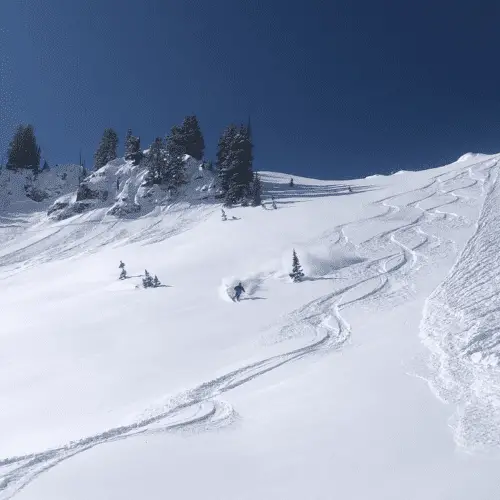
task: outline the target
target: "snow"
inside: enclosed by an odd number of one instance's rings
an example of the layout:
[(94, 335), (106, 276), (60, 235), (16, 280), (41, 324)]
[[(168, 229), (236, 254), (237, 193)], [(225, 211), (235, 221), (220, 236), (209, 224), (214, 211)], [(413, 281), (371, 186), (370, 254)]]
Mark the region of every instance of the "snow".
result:
[[(116, 159), (86, 181), (94, 192), (112, 191), (119, 175), (123, 186), (107, 198), (99, 196), (82, 212), (63, 218), (45, 215), (54, 201), (76, 204), (75, 184), (38, 206), (31, 201), (3, 206), (0, 216), (0, 299), (3, 318), (0, 345), (0, 500), (181, 498), (228, 499), (491, 499), (500, 496), (498, 477), (500, 414), (498, 355), (498, 307), (495, 302), (500, 286), (494, 260), (499, 239), (500, 186), (497, 182), (499, 155), (472, 155), (450, 165), (430, 170), (341, 182), (294, 177), (294, 188), (288, 186), (290, 175), (261, 171), (266, 207), (226, 209), (228, 221), (221, 221), (219, 205), (201, 195), (214, 188), (209, 174), (193, 163), (191, 181), (182, 201), (160, 192), (153, 202), (140, 195), (142, 172), (125, 161)], [(307, 277), (301, 284), (289, 281), (292, 248), (296, 250)], [(167, 286), (146, 290), (139, 287), (145, 268)], [(234, 305), (225, 290), (241, 280), (247, 293)], [(129, 208), (132, 199), (139, 202), (138, 212), (109, 213), (116, 204)], [(126, 264), (129, 279), (118, 281), (120, 259)], [(270, 208), (271, 195), (276, 199), (278, 210)]]

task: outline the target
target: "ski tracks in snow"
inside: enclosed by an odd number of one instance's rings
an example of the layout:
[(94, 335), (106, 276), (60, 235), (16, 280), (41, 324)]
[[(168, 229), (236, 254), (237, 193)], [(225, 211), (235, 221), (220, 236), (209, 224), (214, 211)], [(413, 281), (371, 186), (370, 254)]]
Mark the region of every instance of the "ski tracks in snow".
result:
[(447, 277), (427, 299), (420, 327), (420, 335), (425, 345), (430, 349), (431, 355), (428, 371), (423, 375), (438, 398), (455, 405), (455, 411), (450, 421), (456, 443), (468, 450), (484, 452), (498, 451), (500, 440), (500, 306), (498, 298), (500, 287), (500, 276), (497, 270), (500, 241), (500, 186), (497, 169), (494, 173), (490, 170), (485, 178), (478, 178), (477, 173), (470, 169), (470, 177), (481, 183), (482, 194), (486, 196), (474, 235), (470, 239)]
[[(444, 245), (444, 241), (424, 230), (439, 219), (460, 219), (459, 215), (449, 212), (439, 212), (440, 208), (474, 198), (466, 194), (458, 195), (456, 191), (481, 185), (480, 197), (485, 193), (484, 184), (489, 180), (494, 163), (481, 162), (444, 179), (447, 174), (435, 177), (427, 186), (381, 199), (376, 203), (387, 209), (377, 216), (336, 227), (338, 237), (333, 245), (352, 245), (359, 257), (367, 255), (351, 274), (347, 283), (328, 294), (305, 305), (290, 315), (288, 324), (281, 329), (285, 338), (309, 328), (314, 340), (305, 346), (249, 364), (177, 395), (158, 408), (148, 411), (142, 419), (59, 447), (37, 453), (0, 460), (0, 500), (10, 499), (37, 477), (64, 461), (96, 446), (142, 434), (177, 431), (190, 432), (217, 429), (235, 421), (239, 416), (229, 403), (221, 400), (219, 396), (289, 362), (295, 361), (309, 355), (338, 349), (351, 338), (351, 327), (342, 314), (343, 310), (354, 305), (375, 303), (377, 307), (410, 287), (411, 274), (417, 272), (434, 249)], [(357, 244), (351, 243), (345, 231), (356, 226), (377, 219), (394, 225), (395, 216), (402, 216), (403, 210), (408, 220)], [(446, 191), (446, 185), (463, 175), (469, 176), (469, 184)], [(421, 204), (437, 197), (437, 204), (425, 209)], [(397, 198), (417, 197), (406, 202), (396, 203)], [(477, 172), (483, 169), (487, 172), (487, 177), (478, 177)], [(375, 258), (369, 258), (375, 248), (380, 255)], [(430, 310), (435, 302), (430, 301), (426, 309)], [(449, 281), (459, 273), (456, 268)], [(443, 201), (447, 196), (453, 199)]]

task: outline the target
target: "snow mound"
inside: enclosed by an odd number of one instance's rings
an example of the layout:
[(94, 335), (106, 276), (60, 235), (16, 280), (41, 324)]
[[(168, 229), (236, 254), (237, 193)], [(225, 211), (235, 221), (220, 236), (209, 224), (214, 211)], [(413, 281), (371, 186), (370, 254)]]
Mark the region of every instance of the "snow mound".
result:
[(469, 161), (472, 160), (477, 160), (479, 161), (488, 157), (489, 155), (484, 154), (480, 153), (476, 153), (468, 152), (459, 157), (456, 161), (456, 163)]

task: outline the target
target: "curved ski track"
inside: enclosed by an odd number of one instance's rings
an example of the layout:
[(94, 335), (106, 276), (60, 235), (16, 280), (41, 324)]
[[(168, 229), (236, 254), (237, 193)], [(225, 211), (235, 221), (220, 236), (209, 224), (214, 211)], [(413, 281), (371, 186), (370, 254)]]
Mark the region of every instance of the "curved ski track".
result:
[[(41, 474), (70, 458), (101, 444), (112, 442), (141, 434), (164, 432), (179, 430), (191, 432), (216, 429), (234, 422), (239, 416), (230, 404), (217, 398), (222, 394), (283, 365), (314, 353), (328, 352), (339, 348), (350, 339), (351, 327), (341, 314), (342, 310), (352, 305), (377, 300), (378, 304), (391, 296), (391, 287), (398, 286), (398, 295), (403, 287), (409, 288), (408, 277), (426, 261), (425, 251), (445, 244), (440, 238), (426, 233), (422, 226), (432, 224), (436, 218), (460, 219), (459, 215), (439, 209), (474, 197), (467, 195), (457, 195), (455, 191), (481, 185), (480, 197), (485, 194), (484, 185), (498, 161), (486, 160), (455, 172), (448, 179), (444, 179), (449, 173), (436, 176), (428, 185), (379, 200), (375, 203), (387, 209), (383, 213), (362, 220), (336, 226), (331, 234), (337, 234), (337, 238), (333, 245), (352, 245), (357, 253), (370, 252), (374, 246), (386, 252), (384, 256), (362, 262), (357, 272), (359, 278), (300, 308), (290, 315), (290, 323), (281, 329), (285, 337), (293, 336), (294, 331), (311, 330), (315, 340), (305, 346), (245, 366), (186, 391), (169, 400), (163, 407), (148, 411), (143, 419), (55, 448), (32, 454), (0, 460), (0, 500), (10, 499)], [(408, 216), (410, 221), (374, 236), (358, 244), (352, 244), (345, 233), (346, 228), (375, 220), (394, 222), (391, 218), (404, 210), (418, 212)], [(446, 191), (445, 185), (465, 175), (470, 179), (470, 184)], [(434, 197), (442, 198), (446, 196), (453, 198), (427, 209), (422, 208), (419, 204)], [(400, 205), (396, 203), (397, 198), (415, 195), (419, 198)], [(478, 177), (484, 170), (487, 176)], [(154, 224), (146, 229), (153, 229)]]

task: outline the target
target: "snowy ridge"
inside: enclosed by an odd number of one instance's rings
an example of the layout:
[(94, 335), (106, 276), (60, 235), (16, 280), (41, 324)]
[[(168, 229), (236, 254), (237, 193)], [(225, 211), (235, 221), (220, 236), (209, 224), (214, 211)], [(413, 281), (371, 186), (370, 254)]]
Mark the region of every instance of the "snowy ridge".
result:
[[(497, 292), (500, 288), (500, 277), (497, 271), (498, 259), (500, 216), (500, 184), (497, 179), (498, 175), (496, 170), (494, 176), (479, 180), (487, 194), (477, 228), (448, 277), (433, 293), (427, 301), (421, 326), (421, 337), (432, 353), (430, 382), (439, 397), (458, 406), (453, 422), (457, 442), (462, 446), (475, 450), (486, 450), (499, 447), (500, 443), (500, 309)], [(471, 178), (476, 178), (476, 174), (471, 171)]]

